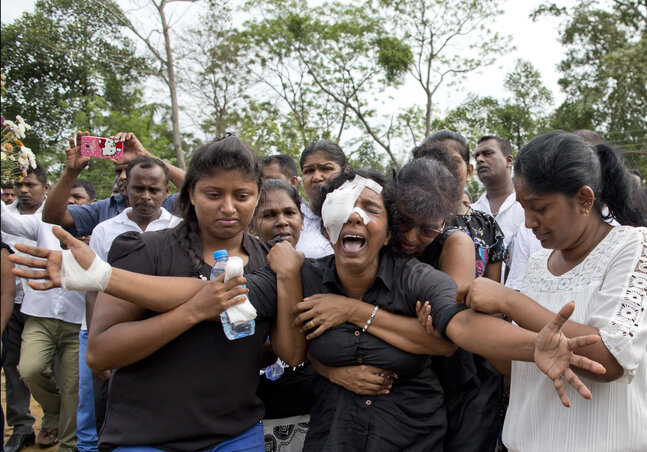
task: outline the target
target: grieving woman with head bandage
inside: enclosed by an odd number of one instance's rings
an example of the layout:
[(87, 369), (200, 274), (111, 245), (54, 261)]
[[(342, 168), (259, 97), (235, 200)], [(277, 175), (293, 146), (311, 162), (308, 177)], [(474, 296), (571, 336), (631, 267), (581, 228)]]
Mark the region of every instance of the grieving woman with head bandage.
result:
[[(430, 367), (430, 354), (451, 353), (453, 342), (464, 348), (488, 356), (534, 362), (553, 378), (566, 372), (570, 365), (577, 365), (596, 372), (604, 371), (594, 362), (579, 359), (572, 350), (597, 339), (588, 337), (557, 341), (560, 331), (559, 321), (553, 322), (538, 334), (524, 330), (501, 320), (466, 309), (455, 301), (456, 285), (448, 276), (419, 261), (395, 256), (388, 247), (395, 215), (393, 187), (381, 174), (369, 171), (343, 173), (328, 185), (314, 207), (322, 213), (335, 254), (318, 260), (306, 260), (299, 274), (305, 299), (297, 304), (294, 324), (308, 332), (310, 340), (310, 356), (320, 364), (322, 376), (315, 383), (316, 399), (304, 450), (432, 450), (441, 447), (445, 426), (442, 391)], [(247, 275), (248, 296), (260, 311), (276, 302), (276, 296), (286, 296), (267, 271), (258, 271)], [(185, 287), (182, 278), (172, 284), (162, 281), (158, 286), (159, 297), (154, 300), (143, 300), (147, 307), (162, 311), (177, 305), (177, 300), (169, 302), (166, 288), (185, 299), (194, 288)], [(429, 301), (434, 325), (439, 337), (428, 336), (415, 317), (417, 300)], [(371, 377), (354, 378), (353, 369), (368, 369)], [(587, 397), (587, 389), (576, 379), (568, 379)], [(139, 292), (142, 286), (130, 283), (127, 291)], [(327, 373), (328, 368), (342, 369), (341, 373)], [(132, 298), (142, 302), (140, 294)]]

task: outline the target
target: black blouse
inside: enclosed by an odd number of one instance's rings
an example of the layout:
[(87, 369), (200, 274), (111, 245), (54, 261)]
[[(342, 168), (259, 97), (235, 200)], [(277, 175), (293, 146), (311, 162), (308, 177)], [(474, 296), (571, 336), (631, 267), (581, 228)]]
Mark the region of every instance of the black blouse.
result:
[[(193, 451), (212, 447), (247, 430), (260, 421), (264, 413), (263, 404), (255, 394), (258, 383), (262, 346), (269, 333), (273, 317), (259, 309), (254, 336), (231, 341), (227, 339), (219, 322), (203, 322), (188, 330), (149, 356), (136, 363), (116, 370), (110, 382), (106, 417), (99, 441), (102, 450), (118, 446), (145, 445), (168, 451)], [(178, 241), (176, 229), (139, 234), (128, 232), (115, 238), (107, 259), (113, 266), (136, 272), (161, 276), (196, 276), (196, 269), (186, 250), (187, 245)], [(247, 273), (266, 265), (267, 246), (245, 233), (242, 244), (250, 259), (244, 269)], [(202, 249), (197, 231), (190, 233), (190, 241), (202, 257)], [(208, 277), (212, 268), (202, 261), (198, 273)], [(148, 317), (157, 315), (149, 311)]]
[[(335, 366), (370, 364), (398, 374), (389, 395), (363, 396), (355, 394), (318, 376), (315, 383), (315, 404), (312, 409), (310, 425), (304, 451), (394, 450), (434, 450), (441, 442), (445, 429), (445, 415), (441, 388), (431, 369), (429, 356), (410, 354), (390, 345), (368, 332), (364, 333), (355, 325), (344, 323), (333, 328), (310, 342), (310, 353), (323, 364)], [(374, 284), (363, 296), (363, 301), (377, 305), (393, 313), (414, 316), (416, 300), (427, 300), (431, 302), (434, 325), (441, 335), (446, 338), (446, 328), (453, 315), (467, 308), (455, 303), (456, 285), (448, 276), (419, 261), (395, 257), (387, 251), (380, 256), (380, 264)], [(316, 260), (306, 260), (301, 274), (305, 297), (320, 293), (344, 294), (337, 282), (333, 255)], [(266, 294), (273, 294), (276, 290), (256, 283), (255, 278), (266, 269), (247, 277), (251, 297), (270, 307), (273, 303)], [(270, 282), (269, 278), (263, 278), (263, 282)]]

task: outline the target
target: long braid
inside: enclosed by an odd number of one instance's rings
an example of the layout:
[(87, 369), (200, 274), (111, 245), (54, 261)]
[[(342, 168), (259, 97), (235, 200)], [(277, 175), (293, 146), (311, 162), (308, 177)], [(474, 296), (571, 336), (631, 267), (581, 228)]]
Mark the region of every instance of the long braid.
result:
[(193, 229), (194, 225), (189, 223), (186, 221), (182, 221), (175, 229), (174, 237), (178, 243), (188, 254), (191, 260), (193, 267), (191, 274), (191, 276), (201, 276), (201, 271), (203, 259), (201, 250), (196, 249), (196, 241), (191, 237), (194, 233)]

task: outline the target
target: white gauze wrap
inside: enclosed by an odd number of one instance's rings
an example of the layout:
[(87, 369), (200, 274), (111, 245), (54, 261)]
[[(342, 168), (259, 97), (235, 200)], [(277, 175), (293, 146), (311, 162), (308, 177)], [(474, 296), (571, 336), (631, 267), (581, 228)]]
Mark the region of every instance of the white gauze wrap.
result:
[(101, 259), (96, 255), (90, 267), (86, 271), (81, 267), (74, 257), (71, 250), (62, 250), (61, 280), (61, 284), (63, 288), (67, 290), (88, 291), (104, 291), (110, 280), (112, 268), (109, 264)]
[(356, 175), (352, 181), (347, 181), (338, 188), (327, 195), (322, 206), (322, 216), (323, 224), (327, 231), (330, 240), (332, 244), (336, 243), (343, 226), (348, 220), (351, 214), (355, 211), (362, 218), (365, 224), (370, 223), (370, 218), (363, 209), (354, 206), (357, 200), (364, 188), (369, 188), (378, 194), (382, 192), (382, 187), (375, 181)]
[[(246, 294), (245, 296), (246, 300), (242, 303), (231, 307), (226, 310), (230, 322), (236, 326), (237, 326), (247, 321), (255, 319), (257, 316), (256, 310), (249, 300)], [(242, 258), (237, 256), (233, 256), (228, 258), (225, 268), (225, 282), (236, 277), (243, 275), (244, 264)]]

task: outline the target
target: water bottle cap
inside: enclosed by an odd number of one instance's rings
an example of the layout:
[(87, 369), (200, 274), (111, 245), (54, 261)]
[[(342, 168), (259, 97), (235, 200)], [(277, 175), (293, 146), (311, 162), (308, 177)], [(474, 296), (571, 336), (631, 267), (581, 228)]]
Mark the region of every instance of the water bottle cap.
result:
[(215, 260), (216, 260), (228, 257), (227, 250), (218, 250), (213, 252), (213, 256)]

